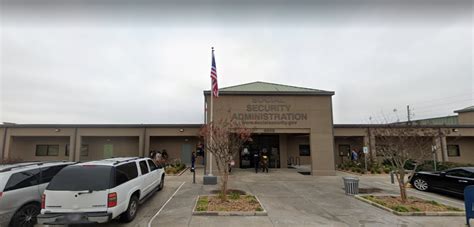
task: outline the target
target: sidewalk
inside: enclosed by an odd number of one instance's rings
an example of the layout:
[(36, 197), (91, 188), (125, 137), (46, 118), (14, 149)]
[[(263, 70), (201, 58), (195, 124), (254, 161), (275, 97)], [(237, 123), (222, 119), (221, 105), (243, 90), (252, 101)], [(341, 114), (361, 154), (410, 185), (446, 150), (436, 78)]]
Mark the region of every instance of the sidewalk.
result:
[[(219, 185), (213, 186), (202, 186), (202, 169), (197, 169), (196, 184), (192, 184), (192, 173), (188, 172), (178, 177), (169, 177), (167, 182), (182, 181), (186, 182), (183, 186), (152, 223), (152, 226), (275, 226), (447, 226), (451, 227), (464, 226), (464, 217), (403, 217), (397, 216), (345, 195), (343, 190), (341, 176), (346, 173), (338, 173), (339, 176), (318, 177), (301, 175), (294, 169), (271, 169), (269, 174), (261, 173), (255, 174), (252, 169), (234, 169), (230, 178), (230, 188), (239, 189), (258, 196), (268, 212), (268, 216), (258, 217), (226, 217), (204, 216), (191, 216), (197, 194), (207, 194), (212, 190), (217, 189)], [(386, 193), (397, 193), (397, 185), (390, 184), (390, 179), (386, 176), (360, 176), (361, 182), (361, 187), (375, 187), (383, 189)], [(416, 195), (462, 208), (462, 201), (429, 193), (421, 193)], [(420, 193), (410, 189), (409, 193)]]

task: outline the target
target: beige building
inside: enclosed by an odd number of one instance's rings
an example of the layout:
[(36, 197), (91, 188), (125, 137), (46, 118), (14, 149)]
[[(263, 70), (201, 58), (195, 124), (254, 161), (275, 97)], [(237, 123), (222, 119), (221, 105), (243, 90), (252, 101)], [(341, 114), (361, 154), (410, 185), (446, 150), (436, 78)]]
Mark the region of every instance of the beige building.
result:
[[(253, 141), (247, 144), (235, 158), (238, 168), (252, 168), (253, 164), (252, 153), (258, 151), (267, 151), (270, 158), (270, 168), (286, 168), (292, 165), (310, 165), (312, 175), (335, 175), (335, 165), (348, 159), (348, 152), (352, 149), (361, 150), (364, 146), (368, 147), (372, 155), (376, 158), (377, 136), (373, 132), (375, 128), (385, 125), (374, 125), (348, 124), (343, 125), (333, 124), (332, 99), (334, 92), (261, 82), (254, 82), (220, 89), (219, 97), (213, 100), (214, 107), (211, 106), (209, 91), (204, 91), (204, 98), (207, 105), (205, 116), (208, 122), (212, 112), (214, 122), (225, 119), (239, 121), (253, 131)], [(0, 155), (2, 159), (25, 160), (61, 160), (84, 161), (123, 156), (147, 156), (151, 150), (166, 150), (171, 159), (179, 159), (190, 164), (191, 153), (199, 142), (198, 134), (202, 124), (151, 124), (129, 125), (68, 125), (54, 124), (46, 125), (2, 124), (0, 128)], [(437, 145), (436, 158), (441, 161), (450, 161), (464, 163), (474, 163), (474, 107), (455, 111), (458, 115), (444, 118), (430, 119), (411, 122), (421, 128), (443, 129), (452, 132), (445, 136), (433, 138), (433, 143)]]

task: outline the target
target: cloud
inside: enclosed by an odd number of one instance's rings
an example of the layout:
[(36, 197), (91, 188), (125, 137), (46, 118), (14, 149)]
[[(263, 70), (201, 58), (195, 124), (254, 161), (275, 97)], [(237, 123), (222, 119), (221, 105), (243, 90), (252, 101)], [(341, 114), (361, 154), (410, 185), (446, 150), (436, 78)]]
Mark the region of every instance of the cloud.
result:
[[(370, 117), (381, 120), (383, 115), (402, 118), (405, 105), (410, 104), (420, 113), (419, 118), (451, 114), (453, 109), (458, 109), (473, 103), (473, 34), (472, 7), (469, 1), (461, 1), (448, 5), (441, 3), (428, 5), (425, 0), (401, 4), (365, 2), (358, 4), (329, 4), (305, 2), (293, 5), (277, 4), (243, 4), (187, 5), (157, 4), (144, 1), (129, 7), (115, 3), (69, 5), (65, 3), (42, 4), (25, 1), (5, 2), (2, 17), (1, 46), (1, 120), (22, 123), (201, 123), (203, 118), (203, 89), (209, 89), (210, 47), (215, 46), (220, 87), (259, 80), (336, 91), (333, 99), (335, 123), (366, 123)], [(450, 102), (434, 108), (426, 107), (428, 101), (439, 100), (447, 97)]]

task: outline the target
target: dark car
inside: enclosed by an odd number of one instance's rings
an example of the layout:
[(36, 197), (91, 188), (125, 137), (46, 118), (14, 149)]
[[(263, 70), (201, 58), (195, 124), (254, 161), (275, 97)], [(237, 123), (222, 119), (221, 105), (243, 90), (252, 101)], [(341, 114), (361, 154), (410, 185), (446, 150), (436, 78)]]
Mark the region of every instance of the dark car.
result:
[(434, 191), (441, 191), (458, 195), (463, 197), (464, 188), (470, 185), (474, 185), (474, 167), (460, 167), (438, 172), (418, 172), (413, 175), (410, 179), (410, 183), (418, 190), (423, 191), (433, 190)]

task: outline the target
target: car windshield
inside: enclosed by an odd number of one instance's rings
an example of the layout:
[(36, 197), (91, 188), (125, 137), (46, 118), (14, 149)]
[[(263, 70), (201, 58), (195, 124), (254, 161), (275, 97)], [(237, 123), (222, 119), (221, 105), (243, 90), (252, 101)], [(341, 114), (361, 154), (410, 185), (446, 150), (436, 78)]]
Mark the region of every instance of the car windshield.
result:
[(111, 184), (111, 180), (112, 166), (90, 165), (80, 165), (76, 166), (70, 166), (66, 167), (59, 172), (52, 180), (48, 186), (46, 190), (65, 191), (79, 191), (88, 190), (97, 191), (109, 189)]

